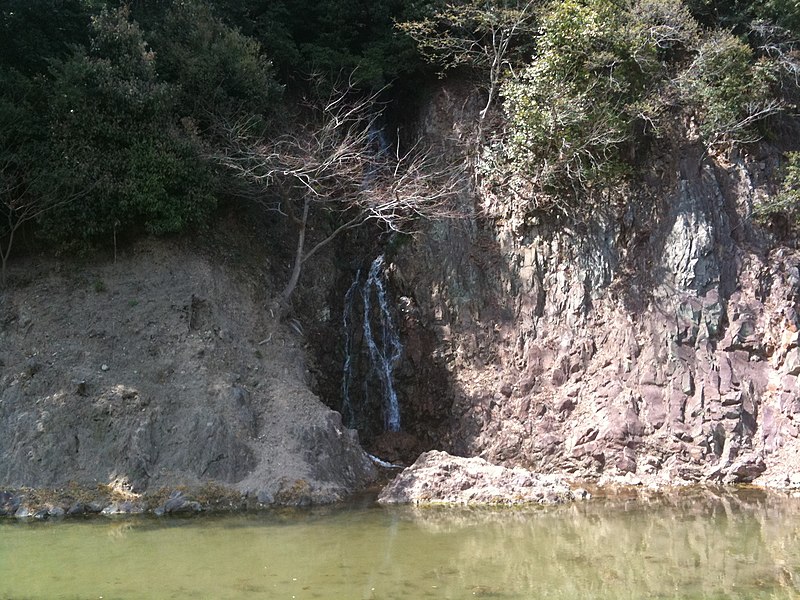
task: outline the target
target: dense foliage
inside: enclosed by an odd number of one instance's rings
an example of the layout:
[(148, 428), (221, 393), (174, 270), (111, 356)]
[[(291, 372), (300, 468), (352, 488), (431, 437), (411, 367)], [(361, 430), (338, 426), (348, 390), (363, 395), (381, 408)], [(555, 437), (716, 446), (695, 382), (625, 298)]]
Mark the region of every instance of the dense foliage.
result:
[(775, 219), (786, 221), (789, 226), (800, 225), (800, 151), (787, 153), (786, 160), (782, 170), (780, 188), (777, 194), (767, 201), (757, 206), (754, 211), (754, 217), (765, 224)]
[[(488, 180), (513, 177), (533, 208), (558, 206), (566, 210), (592, 207), (592, 191), (629, 171), (646, 139), (658, 137), (668, 125), (690, 119), (702, 141), (709, 146), (757, 141), (763, 134), (765, 120), (791, 108), (796, 81), (789, 81), (784, 73), (800, 63), (797, 51), (784, 45), (785, 52), (770, 55), (764, 44), (754, 47), (748, 41), (726, 29), (706, 29), (680, 0), (637, 0), (622, 3), (609, 0), (566, 0), (545, 5), (540, 14), (540, 34), (532, 61), (507, 78), (503, 90), (508, 133), (488, 153)], [(695, 135), (690, 127), (683, 135)]]
[(297, 0), (137, 0), (130, 5), (114, 0), (0, 0), (0, 243), (5, 261), (17, 230), (34, 227), (40, 238), (58, 243), (58, 247), (113, 243), (118, 236), (143, 231), (166, 234), (205, 224), (229, 186), (226, 171), (207, 159), (223, 141), (225, 126), (246, 119), (265, 135), (279, 128), (285, 131), (296, 97), (306, 93), (312, 76), (316, 87), (353, 72), (354, 91), (378, 89), (419, 64), (411, 40), (395, 34), (393, 22), (402, 17), (407, 3), (397, 0), (353, 2), (338, 0), (310, 3)]
[[(118, 236), (143, 231), (167, 233), (205, 225), (230, 189), (230, 171), (208, 157), (224, 154), (225, 132), (243, 121), (266, 140), (290, 133), (303, 119), (298, 100), (311, 93), (349, 77), (352, 95), (365, 97), (390, 84), (385, 101), (414, 89), (424, 78), (453, 69), (471, 79), (484, 96), (477, 133), (468, 150), (484, 184), (515, 192), (519, 210), (590, 207), (593, 191), (631, 173), (647, 144), (678, 123), (709, 148), (734, 143), (748, 143), (771, 134), (778, 115), (792, 115), (800, 94), (800, 6), (797, 0), (414, 0), (138, 0), (128, 5), (116, 0), (0, 0), (0, 256), (5, 264), (16, 232), (25, 227), (60, 247), (114, 242)], [(436, 64), (430, 70), (420, 56)]]

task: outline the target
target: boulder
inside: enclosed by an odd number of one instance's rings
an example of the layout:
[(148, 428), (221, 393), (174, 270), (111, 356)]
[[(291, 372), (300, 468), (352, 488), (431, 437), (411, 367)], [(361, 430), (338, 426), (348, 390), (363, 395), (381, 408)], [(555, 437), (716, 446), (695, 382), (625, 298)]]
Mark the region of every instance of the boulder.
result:
[(486, 505), (555, 504), (572, 501), (575, 497), (563, 476), (538, 474), (519, 467), (511, 468), (494, 465), (480, 458), (461, 458), (439, 451), (431, 451), (422, 454), (414, 464), (406, 469), (382, 490), (378, 502), (384, 504), (441, 504)]
[(193, 514), (203, 511), (199, 502), (191, 500), (178, 491), (175, 491), (170, 497), (162, 506), (154, 510), (155, 514), (159, 516), (166, 514)]

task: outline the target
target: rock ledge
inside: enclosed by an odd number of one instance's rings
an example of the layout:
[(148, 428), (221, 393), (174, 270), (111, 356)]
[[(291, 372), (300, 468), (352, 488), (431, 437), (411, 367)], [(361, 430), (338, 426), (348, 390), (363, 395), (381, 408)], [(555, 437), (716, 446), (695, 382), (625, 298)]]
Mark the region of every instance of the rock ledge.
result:
[(422, 454), (413, 465), (407, 468), (382, 490), (377, 502), (384, 504), (436, 504), (491, 505), (556, 504), (570, 501), (582, 495), (571, 491), (564, 477), (550, 474), (537, 474), (522, 468), (508, 468), (491, 464), (480, 458), (461, 458), (439, 451), (431, 451)]

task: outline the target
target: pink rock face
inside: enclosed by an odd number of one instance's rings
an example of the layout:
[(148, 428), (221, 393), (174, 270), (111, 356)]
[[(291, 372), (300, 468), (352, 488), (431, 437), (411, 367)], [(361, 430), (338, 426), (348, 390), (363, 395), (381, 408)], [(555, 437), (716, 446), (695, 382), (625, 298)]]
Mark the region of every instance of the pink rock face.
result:
[[(592, 214), (562, 219), (524, 216), (524, 200), (507, 189), (479, 190), (480, 217), (470, 227), (439, 225), (394, 258), (405, 279), (393, 283), (417, 305), (415, 331), (448, 331), (431, 349), (437, 366), (449, 382), (449, 396), (436, 398), (443, 416), (431, 445), (465, 456), (482, 456), (493, 462), (592, 478), (633, 473), (645, 483), (742, 482), (789, 485), (800, 450), (796, 422), (800, 420), (798, 317), (800, 253), (772, 238), (748, 218), (753, 206), (767, 193), (778, 153), (766, 147), (758, 150), (769, 159), (708, 154), (696, 144), (683, 141), (653, 158), (653, 168)], [(415, 406), (432, 400), (412, 384), (405, 389), (408, 430), (414, 431)]]

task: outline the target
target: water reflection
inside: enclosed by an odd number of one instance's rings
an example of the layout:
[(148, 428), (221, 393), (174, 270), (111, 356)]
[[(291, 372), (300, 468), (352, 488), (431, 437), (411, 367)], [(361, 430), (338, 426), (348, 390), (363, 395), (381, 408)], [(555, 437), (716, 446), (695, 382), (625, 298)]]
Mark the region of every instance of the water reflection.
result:
[(362, 507), (177, 520), (134, 519), (122, 522), (99, 520), (53, 524), (0, 524), (0, 598), (73, 598), (77, 597), (158, 598), (545, 598), (550, 599), (625, 598), (796, 598), (800, 591), (800, 501), (754, 491), (724, 492), (698, 490), (637, 500), (621, 496), (567, 506), (520, 510), (477, 510)]

